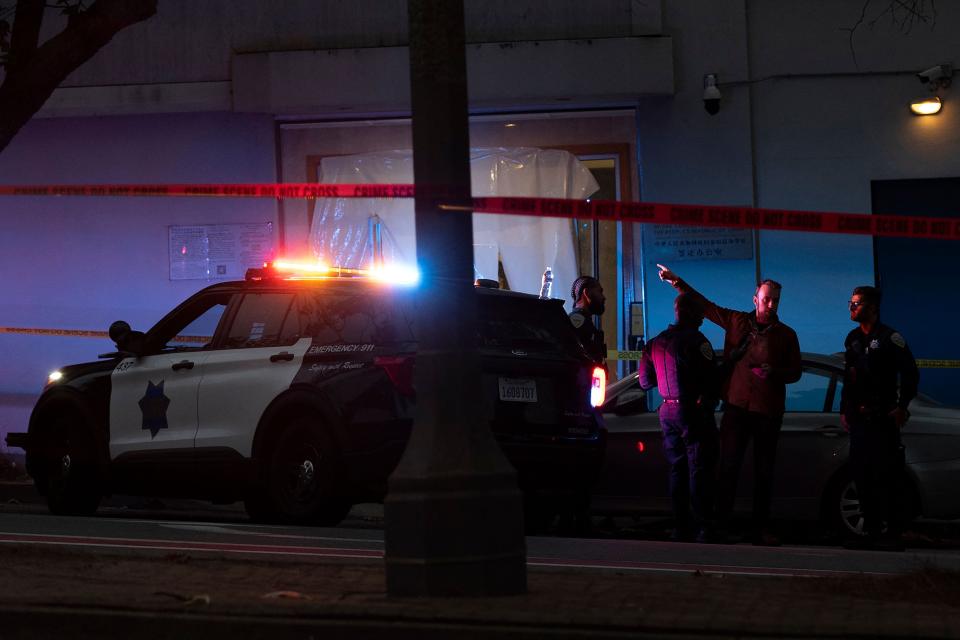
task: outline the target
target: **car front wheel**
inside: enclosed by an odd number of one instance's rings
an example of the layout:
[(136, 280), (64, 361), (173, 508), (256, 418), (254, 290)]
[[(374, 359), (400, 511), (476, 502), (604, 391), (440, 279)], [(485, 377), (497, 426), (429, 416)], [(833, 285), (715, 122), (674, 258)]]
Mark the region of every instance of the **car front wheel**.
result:
[(269, 519), (294, 524), (307, 524), (334, 526), (344, 519), (353, 505), (336, 491), (342, 480), (342, 466), (334, 446), (317, 425), (317, 420), (298, 417), (285, 425), (269, 458), (261, 500), (249, 499), (246, 506), (254, 519)]
[(39, 489), (41, 485), (46, 496), (49, 510), (56, 515), (92, 515), (98, 508), (101, 498), (95, 449), (88, 430), (72, 416), (66, 413), (59, 413), (52, 418), (42, 442), (44, 447), (42, 473), (36, 480)]

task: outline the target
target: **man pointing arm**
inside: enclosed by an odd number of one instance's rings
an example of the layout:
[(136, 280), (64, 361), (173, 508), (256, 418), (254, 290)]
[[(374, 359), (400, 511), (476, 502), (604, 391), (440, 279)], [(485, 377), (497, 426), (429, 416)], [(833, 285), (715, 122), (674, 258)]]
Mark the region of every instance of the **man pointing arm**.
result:
[(779, 541), (769, 527), (770, 508), (776, 450), (785, 406), (786, 384), (798, 381), (802, 372), (799, 344), (795, 331), (780, 321), (777, 314), (782, 286), (774, 280), (764, 280), (757, 285), (753, 298), (754, 310), (739, 311), (721, 307), (708, 299), (665, 266), (658, 264), (659, 278), (679, 291), (697, 296), (703, 303), (706, 318), (724, 329), (724, 368), (726, 377), (721, 390), (725, 406), (720, 428), (721, 450), (716, 512), (719, 523), (729, 522), (736, 494), (737, 483), (745, 452), (750, 440), (754, 440), (755, 486), (753, 501), (753, 543), (760, 545), (778, 545)]

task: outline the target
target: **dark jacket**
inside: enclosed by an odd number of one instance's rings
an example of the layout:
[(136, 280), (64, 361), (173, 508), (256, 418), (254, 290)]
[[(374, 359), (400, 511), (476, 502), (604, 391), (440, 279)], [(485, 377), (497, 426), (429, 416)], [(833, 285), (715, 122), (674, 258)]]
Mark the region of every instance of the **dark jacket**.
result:
[(641, 388), (646, 390), (656, 386), (664, 399), (677, 400), (685, 404), (700, 404), (712, 411), (718, 397), (718, 384), (713, 347), (702, 333), (696, 329), (671, 325), (648, 343), (642, 353), (638, 375)]
[(604, 338), (603, 332), (597, 329), (590, 314), (582, 308), (576, 308), (569, 315), (571, 322), (580, 341), (585, 348), (587, 353), (596, 364), (603, 366), (607, 353), (607, 349)]
[(914, 357), (902, 336), (892, 328), (878, 322), (869, 334), (864, 334), (859, 326), (850, 332), (845, 341), (845, 369), (844, 382), (841, 394), (841, 411), (852, 423), (865, 414), (878, 413), (886, 414), (897, 406), (905, 410), (917, 393), (919, 373)]
[[(737, 311), (721, 307), (710, 301), (683, 280), (679, 280), (675, 286), (681, 292), (694, 294), (700, 298), (705, 308), (705, 317), (725, 330), (724, 347), (724, 367), (727, 372), (721, 391), (724, 401), (731, 405), (753, 412), (776, 418), (783, 415), (785, 407), (785, 385), (799, 380), (802, 373), (801, 355), (797, 335), (790, 327), (776, 319), (771, 323), (762, 327), (757, 324), (755, 311)], [(751, 369), (764, 363), (769, 364), (769, 373), (765, 379), (759, 377)]]

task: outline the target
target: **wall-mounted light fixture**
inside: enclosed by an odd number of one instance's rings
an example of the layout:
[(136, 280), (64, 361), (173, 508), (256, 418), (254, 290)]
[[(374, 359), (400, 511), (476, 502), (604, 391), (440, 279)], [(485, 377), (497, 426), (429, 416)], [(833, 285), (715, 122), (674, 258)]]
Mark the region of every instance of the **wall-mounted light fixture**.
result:
[(916, 75), (920, 82), (928, 86), (932, 96), (921, 98), (911, 101), (910, 106), (911, 112), (916, 115), (934, 115), (941, 111), (943, 102), (938, 94), (951, 85), (953, 72), (951, 64), (940, 64), (920, 72)]
[(911, 101), (910, 106), (911, 112), (915, 115), (934, 115), (940, 112), (942, 108), (942, 100), (937, 96), (933, 96), (934, 97), (921, 98)]

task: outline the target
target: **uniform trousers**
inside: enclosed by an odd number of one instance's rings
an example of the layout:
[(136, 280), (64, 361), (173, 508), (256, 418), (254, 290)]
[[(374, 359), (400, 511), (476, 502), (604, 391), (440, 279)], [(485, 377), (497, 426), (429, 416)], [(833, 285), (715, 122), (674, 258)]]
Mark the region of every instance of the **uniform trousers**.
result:
[(678, 531), (690, 530), (690, 510), (698, 527), (708, 526), (712, 519), (713, 493), (718, 444), (717, 430), (712, 411), (706, 411), (695, 404), (665, 403), (659, 408), (659, 417), (662, 429), (664, 450), (669, 467), (669, 488)]
[(864, 415), (849, 420), (851, 469), (864, 517), (864, 528), (867, 535), (879, 536), (885, 523), (893, 534), (899, 533), (902, 502), (901, 488), (904, 465), (904, 455), (899, 428), (891, 417), (883, 413), (872, 416)]

